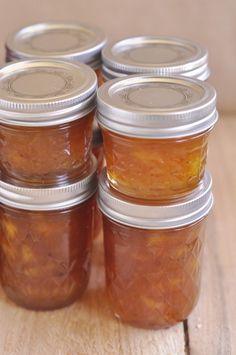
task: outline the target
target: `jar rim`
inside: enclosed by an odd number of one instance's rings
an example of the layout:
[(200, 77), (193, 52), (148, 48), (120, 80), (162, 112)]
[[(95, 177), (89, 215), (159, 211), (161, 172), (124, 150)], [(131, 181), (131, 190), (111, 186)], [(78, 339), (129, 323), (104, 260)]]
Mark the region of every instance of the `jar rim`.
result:
[(209, 84), (196, 79), (185, 78), (180, 76), (170, 77), (160, 77), (146, 74), (144, 75), (134, 75), (118, 79), (114, 79), (107, 82), (98, 89), (97, 96), (97, 118), (100, 125), (107, 129), (130, 137), (153, 138), (172, 138), (184, 136), (190, 136), (204, 131), (212, 127), (216, 122), (218, 118), (218, 114), (216, 110), (216, 93), (214, 88)]
[(159, 204), (153, 202), (147, 203), (134, 198), (130, 198), (118, 192), (112, 188), (107, 178), (105, 168), (100, 176), (98, 194), (98, 205), (102, 213), (112, 220), (122, 224), (141, 229), (170, 229), (180, 227), (191, 224), (201, 219), (207, 215), (212, 207), (213, 203), (212, 184), (212, 180), (210, 175), (207, 171), (198, 187), (185, 197), (175, 201)]
[[(87, 64), (96, 70), (101, 64), (101, 51), (107, 41), (104, 33), (100, 28), (83, 23), (77, 22), (46, 22), (44, 23), (37, 23), (19, 29), (8, 36), (5, 45), (8, 59), (14, 59), (18, 60), (27, 59), (46, 58), (76, 61)], [(56, 48), (52, 49), (51, 43), (55, 43)]]
[(60, 60), (38, 60), (34, 60), (11, 62), (0, 69), (0, 123), (9, 125), (30, 126), (49, 126), (67, 122), (80, 118), (92, 111), (95, 107), (95, 101), (97, 85), (97, 78), (95, 72), (85, 64), (68, 62)]
[(150, 35), (148, 36), (137, 36), (120, 39), (109, 44), (103, 49), (102, 54), (103, 63), (105, 72), (110, 72), (111, 77), (115, 78), (120, 76), (121, 73), (126, 75), (139, 74), (150, 74), (162, 76), (185, 75), (189, 77), (197, 78), (205, 81), (209, 76), (208, 57), (208, 53), (206, 48), (198, 43), (187, 39), (170, 36), (158, 36)]
[(90, 162), (90, 171), (78, 181), (74, 181), (62, 186), (35, 188), (31, 188), (13, 185), (0, 180), (0, 203), (7, 206), (19, 209), (37, 211), (61, 210), (80, 204), (84, 202), (94, 195), (97, 189), (97, 163), (96, 159), (93, 155)]

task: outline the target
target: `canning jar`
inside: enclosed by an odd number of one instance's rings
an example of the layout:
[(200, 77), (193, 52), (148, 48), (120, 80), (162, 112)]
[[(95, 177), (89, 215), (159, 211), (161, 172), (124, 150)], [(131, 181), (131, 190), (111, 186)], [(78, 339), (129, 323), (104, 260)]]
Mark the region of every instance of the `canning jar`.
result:
[(134, 74), (151, 74), (159, 76), (165, 76), (182, 75), (188, 77), (196, 78), (200, 80), (206, 80), (210, 73), (208, 63), (208, 53), (206, 48), (199, 44), (182, 38), (163, 36), (140, 36), (136, 37), (126, 38), (110, 44), (104, 48), (102, 52), (103, 66), (103, 76), (105, 81), (108, 80)]
[(92, 142), (92, 127), (96, 97), (97, 80), (93, 70), (84, 64), (79, 64), (57, 60), (33, 60), (12, 63), (0, 69), (0, 163), (2, 179), (7, 182), (21, 185), (44, 186), (51, 186), (55, 184), (63, 184), (70, 180), (79, 178), (88, 172)]
[(171, 77), (167, 78), (144, 75), (111, 80), (102, 85), (98, 90), (97, 111), (97, 117), (102, 129), (104, 144), (104, 153), (106, 161), (109, 181), (114, 188), (127, 195), (142, 199), (155, 200), (168, 200), (178, 198), (188, 193), (198, 185), (203, 176), (207, 157), (207, 146), (209, 134), (217, 119), (215, 90), (208, 84), (199, 80), (180, 77)]
[(122, 321), (138, 327), (155, 329), (169, 327), (180, 321), (184, 320), (190, 313), (196, 304), (199, 296), (202, 261), (202, 254), (204, 243), (204, 228), (207, 215), (211, 208), (213, 200), (211, 190), (211, 178), (206, 172), (200, 185), (187, 197), (175, 203), (158, 205), (135, 200), (119, 193), (113, 189), (103, 173), (100, 179), (98, 204), (103, 214), (104, 241), (105, 249), (106, 286), (110, 306), (115, 316)]
[(20, 29), (9, 35), (6, 41), (6, 61), (33, 59), (59, 59), (80, 62), (88, 65), (95, 70), (100, 80), (101, 80), (101, 67), (102, 63), (101, 58), (101, 51), (104, 47), (106, 43), (106, 38), (104, 32), (99, 28), (85, 24), (67, 22), (69, 23), (48, 22), (50, 23), (38, 23)]
[(89, 278), (91, 246), (93, 228), (94, 202), (94, 196), (97, 186), (95, 157), (87, 175), (83, 179), (63, 187), (43, 188), (26, 188), (13, 185), (0, 181), (1, 223), (1, 249), (2, 254), (1, 267), (1, 278), (3, 287), (9, 298), (19, 305), (33, 310), (49, 310), (63, 307), (75, 301), (85, 290)]
[[(88, 65), (96, 72), (99, 85), (103, 82), (101, 68), (102, 64), (101, 57), (101, 51), (104, 47), (106, 43), (106, 38), (104, 33), (101, 29), (86, 24), (76, 23), (51, 22), (47, 23), (38, 23), (20, 29), (9, 35), (6, 41), (6, 61), (33, 59), (57, 59), (81, 62)], [(96, 131), (94, 131), (94, 135), (96, 135)]]

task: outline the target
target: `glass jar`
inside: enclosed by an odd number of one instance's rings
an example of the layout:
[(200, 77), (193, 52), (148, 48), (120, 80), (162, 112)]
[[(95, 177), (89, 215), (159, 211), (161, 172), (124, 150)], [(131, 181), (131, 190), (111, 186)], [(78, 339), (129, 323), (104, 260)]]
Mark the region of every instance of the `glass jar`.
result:
[(108, 177), (111, 185), (121, 193), (141, 199), (164, 201), (179, 198), (187, 194), (198, 185), (204, 174), (207, 155), (207, 146), (209, 134), (217, 119), (215, 90), (208, 84), (198, 80), (178, 77), (166, 78), (144, 75), (142, 76), (132, 76), (122, 79), (115, 79), (107, 82), (98, 90), (97, 117), (102, 129), (104, 144), (104, 153), (106, 161)]
[(206, 80), (210, 73), (208, 65), (208, 53), (205, 47), (197, 43), (188, 40), (175, 37), (159, 36), (143, 36), (137, 37), (126, 38), (110, 44), (104, 48), (102, 52), (103, 66), (103, 76), (105, 81), (112, 79), (134, 74), (151, 74), (163, 77), (164, 76), (182, 75), (187, 77), (196, 78), (200, 80)]
[(4, 182), (0, 181), (1, 223), (1, 250), (2, 254), (1, 267), (1, 277), (3, 288), (10, 299), (22, 307), (37, 310), (49, 310), (63, 307), (72, 303), (83, 293), (87, 285), (89, 277), (92, 235), (93, 231), (94, 197), (97, 185), (95, 158), (91, 164), (89, 174), (81, 180), (63, 187), (45, 188), (31, 188), (17, 187)]
[(103, 215), (104, 242), (105, 250), (106, 286), (109, 301), (114, 315), (122, 321), (138, 327), (155, 329), (169, 327), (186, 318), (195, 306), (199, 297), (202, 262), (202, 254), (204, 243), (204, 229), (206, 217), (212, 206), (213, 199), (211, 191), (211, 178), (206, 172), (201, 183), (188, 197), (175, 203), (159, 205), (153, 204), (128, 198), (114, 190), (106, 179), (105, 174), (101, 175), (98, 203)]
[[(40, 23), (22, 28), (9, 35), (6, 41), (6, 61), (33, 59), (57, 59), (81, 62), (88, 65), (96, 72), (99, 86), (103, 82), (101, 66), (102, 66), (101, 56), (101, 52), (106, 43), (106, 38), (104, 33), (101, 29), (86, 24), (74, 23), (60, 23), (51, 22), (47, 23)], [(93, 135), (96, 135), (95, 130)]]
[(56, 184), (63, 184), (70, 180), (79, 178), (88, 172), (91, 151), (92, 137), (92, 126), (96, 98), (97, 79), (93, 71), (87, 65), (55, 60), (35, 60), (11, 63), (0, 70), (0, 167), (3, 181), (21, 185), (44, 186), (52, 186)]

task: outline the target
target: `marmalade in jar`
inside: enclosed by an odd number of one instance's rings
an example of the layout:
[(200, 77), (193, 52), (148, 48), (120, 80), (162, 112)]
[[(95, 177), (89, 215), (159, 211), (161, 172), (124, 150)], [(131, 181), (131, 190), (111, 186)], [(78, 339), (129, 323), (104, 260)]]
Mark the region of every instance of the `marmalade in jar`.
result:
[(186, 195), (197, 187), (204, 174), (207, 157), (207, 149), (209, 134), (218, 117), (215, 105), (216, 95), (215, 90), (207, 83), (194, 79), (189, 79), (182, 77), (159, 77), (148, 75), (132, 76), (108, 81), (98, 89), (97, 112), (97, 118), (102, 130), (104, 145), (104, 153), (107, 166), (108, 179), (114, 188), (125, 195), (141, 199), (157, 201), (170, 201)]
[(22, 307), (35, 310), (48, 310), (60, 308), (70, 304), (76, 300), (85, 290), (88, 282), (90, 269), (91, 249), (94, 225), (94, 214), (95, 202), (94, 197), (97, 183), (95, 158), (88, 175), (72, 184), (51, 188), (26, 188), (13, 185), (0, 181), (1, 225), (1, 277), (3, 288), (10, 299)]
[(123, 136), (105, 129), (103, 131), (105, 154), (109, 180), (114, 188), (126, 195), (151, 200), (161, 200), (178, 198), (194, 189), (199, 183), (203, 176), (206, 162), (209, 131), (191, 137), (171, 139), (147, 139), (128, 137)]
[(107, 294), (113, 311), (116, 317), (134, 326), (155, 329), (168, 327), (186, 318), (195, 306), (199, 296), (204, 225), (203, 221), (181, 228), (166, 230), (145, 230), (126, 226), (119, 224), (104, 217), (104, 232)]
[(213, 204), (213, 198), (211, 190), (211, 176), (206, 172), (198, 187), (185, 197), (176, 201), (161, 203), (145, 200), (140, 200), (129, 197), (116, 191), (109, 182), (105, 170), (100, 177), (99, 188), (98, 204), (103, 216), (103, 225), (105, 256), (106, 286), (109, 302), (114, 315), (122, 321), (137, 327), (155, 329), (169, 327), (185, 319), (193, 309), (199, 297), (202, 262), (202, 253), (204, 245), (204, 232), (206, 218)]
[(0, 126), (0, 162), (2, 178), (6, 181), (23, 185), (52, 185), (64, 183), (69, 180), (74, 179), (87, 173), (89, 169), (89, 163), (91, 151), (92, 137), (92, 131), (93, 111), (90, 114), (83, 118), (68, 124), (46, 127), (15, 127), (3, 125)]
[(3, 67), (0, 71), (0, 164), (3, 180), (17, 185), (46, 186), (64, 184), (70, 181), (84, 176), (89, 170), (89, 164), (92, 146), (92, 127), (95, 105), (95, 96), (97, 81), (94, 71), (85, 65), (53, 60), (35, 60), (31, 61), (16, 62)]
[(1, 215), (2, 233), (1, 245), (2, 249), (2, 284), (5, 291), (11, 300), (23, 307), (36, 310), (46, 310), (60, 308), (70, 304), (76, 300), (83, 292), (86, 288), (88, 282), (90, 267), (92, 224), (93, 201), (91, 200), (80, 205), (67, 210), (58, 212), (46, 211), (21, 211), (14, 209), (4, 207)]

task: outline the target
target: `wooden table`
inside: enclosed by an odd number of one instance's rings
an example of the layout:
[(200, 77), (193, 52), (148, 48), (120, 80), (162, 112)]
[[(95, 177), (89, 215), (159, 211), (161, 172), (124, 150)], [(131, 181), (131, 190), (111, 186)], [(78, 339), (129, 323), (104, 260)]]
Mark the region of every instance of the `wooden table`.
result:
[(75, 304), (63, 310), (41, 313), (23, 310), (7, 300), (4, 294), (0, 291), (0, 355), (114, 355), (118, 354), (131, 355), (223, 355), (236, 354), (236, 116), (222, 117), (211, 137), (209, 157), (209, 167), (214, 179), (215, 207), (209, 219), (207, 234), (207, 246), (205, 252), (202, 289), (200, 300), (196, 308), (187, 321), (167, 330), (159, 331), (149, 331), (137, 329), (123, 325), (113, 318), (106, 301), (104, 290), (104, 278), (102, 246), (100, 241), (96, 241), (94, 248), (92, 275), (89, 288), (81, 300)]

